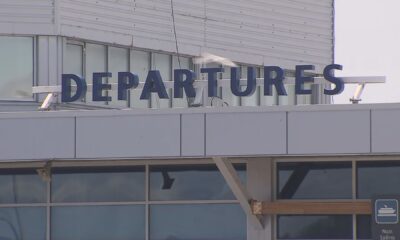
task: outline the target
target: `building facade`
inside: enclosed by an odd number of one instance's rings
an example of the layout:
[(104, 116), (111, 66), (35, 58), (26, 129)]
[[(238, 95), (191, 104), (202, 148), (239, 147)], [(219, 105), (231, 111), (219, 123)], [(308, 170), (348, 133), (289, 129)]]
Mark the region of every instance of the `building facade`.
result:
[[(377, 194), (397, 194), (396, 183), (399, 179), (398, 142), (400, 133), (396, 124), (400, 116), (398, 105), (335, 106), (322, 93), (323, 86), (306, 86), (314, 90), (311, 96), (295, 96), (293, 86), (287, 86), (289, 96), (265, 96), (261, 86), (251, 97), (235, 97), (228, 88), (219, 87), (217, 99), (209, 98), (204, 90), (200, 108), (193, 108), (190, 99), (172, 98), (172, 89), (167, 90), (171, 99), (160, 99), (154, 95), (148, 100), (139, 100), (140, 90), (131, 90), (127, 101), (93, 102), (90, 90), (82, 101), (68, 104), (57, 102), (52, 111), (36, 111), (45, 96), (32, 93), (32, 87), (61, 85), (61, 74), (76, 74), (90, 81), (94, 72), (111, 72), (113, 76), (105, 80), (114, 84), (119, 71), (135, 72), (143, 82), (149, 70), (159, 70), (164, 81), (173, 81), (173, 69), (182, 68), (192, 69), (203, 79), (193, 59), (205, 52), (228, 58), (238, 64), (245, 79), (247, 66), (256, 66), (258, 76), (263, 76), (263, 65), (282, 66), (287, 77), (293, 76), (296, 64), (315, 64), (314, 76), (320, 76), (325, 65), (334, 63), (334, 14), (333, 1), (301, 0), (234, 1), (220, 0), (175, 0), (171, 1), (149, 0), (4, 0), (0, 4), (0, 157), (0, 239), (64, 240), (81, 239), (194, 240), (201, 239), (218, 240), (321, 239), (371, 239), (371, 210), (332, 212), (327, 209), (314, 213), (275, 208), (268, 208), (269, 204), (296, 204), (329, 202), (368, 205), (371, 198)], [(215, 61), (204, 66), (228, 68)], [(116, 99), (115, 87), (104, 93)], [(227, 71), (218, 75), (221, 80), (231, 77)], [(254, 209), (261, 203), (261, 213)]]

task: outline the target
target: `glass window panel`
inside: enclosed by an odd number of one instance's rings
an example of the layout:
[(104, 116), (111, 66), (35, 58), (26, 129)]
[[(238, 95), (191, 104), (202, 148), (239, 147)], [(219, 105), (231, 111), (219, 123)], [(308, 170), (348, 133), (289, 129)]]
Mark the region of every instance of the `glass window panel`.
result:
[[(173, 80), (172, 79), (172, 73), (171, 56), (166, 54), (157, 53), (153, 53), (153, 65), (152, 69), (157, 70), (159, 70), (161, 75), (162, 79), (164, 82)], [(169, 99), (161, 99), (159, 98), (157, 93), (152, 93), (152, 98), (151, 102), (152, 108), (167, 108), (171, 107), (171, 103), (172, 89), (167, 88), (167, 92), (169, 97)]]
[[(177, 56), (173, 56), (173, 69), (180, 69), (178, 68), (186, 69), (190, 69), (190, 59), (185, 57), (180, 57), (180, 68), (179, 65), (178, 58)], [(183, 98), (173, 98), (173, 94), (172, 97), (172, 104), (174, 108), (184, 108), (188, 107), (188, 101), (186, 97), (185, 91), (183, 89)], [(174, 76), (174, 72), (172, 72), (173, 78)]]
[[(150, 69), (150, 53), (142, 51), (131, 50), (130, 59), (130, 71), (138, 75), (140, 83), (141, 82), (145, 82), (148, 72)], [(140, 96), (142, 92), (142, 88), (138, 90), (132, 90), (130, 91), (131, 95), (130, 106), (133, 108), (149, 108), (150, 104), (150, 100), (140, 100)]]
[(295, 89), (295, 85), (291, 85), (293, 84), (289, 85), (284, 85), (285, 88), (287, 93), (287, 96), (278, 96), (279, 105), (295, 105), (296, 98)]
[(369, 215), (358, 215), (357, 218), (357, 239), (370, 239), (372, 238), (371, 229), (371, 216)]
[(383, 162), (379, 162), (361, 162), (357, 163), (357, 197), (363, 199), (369, 199), (376, 195), (400, 195), (400, 188), (392, 186), (400, 186), (400, 162), (396, 161), (387, 161)]
[(352, 215), (341, 215), (319, 216), (287, 216), (283, 215), (278, 217), (278, 238), (281, 239), (352, 239)]
[(33, 96), (32, 94), (33, 78), (33, 37), (14, 37), (0, 36), (0, 70), (1, 74), (0, 87), (0, 98), (5, 99), (12, 99), (16, 100), (21, 99), (28, 99), (32, 100)]
[(333, 163), (309, 162), (302, 162), (298, 163), (278, 163), (278, 198), (283, 199), (347, 199), (352, 197), (352, 166), (351, 162), (337, 162)]
[(66, 47), (65, 59), (63, 69), (65, 74), (74, 74), (83, 77), (83, 46), (75, 44), (67, 44)]
[[(106, 72), (106, 60), (107, 50), (106, 46), (95, 44), (86, 44), (85, 49), (86, 47), (86, 56), (85, 61), (86, 59), (85, 70), (86, 74), (85, 78), (88, 84), (92, 84), (93, 82), (93, 73), (96, 72)], [(88, 103), (92, 105), (105, 105), (105, 102), (93, 102), (92, 99), (92, 86), (88, 86), (88, 90), (86, 96), (86, 103)]]
[[(222, 88), (222, 98), (224, 102), (225, 102), (230, 106), (239, 106), (240, 104), (240, 98), (232, 94), (232, 92), (229, 84), (228, 86)], [(232, 68), (224, 66), (224, 73), (222, 74), (222, 78), (224, 79), (228, 79), (230, 82), (231, 74), (231, 69)]]
[(51, 240), (69, 240), (73, 239), (96, 240), (145, 240), (145, 207), (142, 205), (128, 205), (126, 206), (87, 206), (53, 207), (51, 213)]
[(140, 201), (144, 200), (145, 176), (144, 167), (125, 167), (123, 168), (109, 168), (87, 169), (82, 168), (76, 169), (54, 169), (52, 177), (51, 192), (52, 190), (52, 202), (110, 202), (133, 201)]
[[(109, 47), (108, 50), (108, 71), (112, 73), (112, 77), (110, 78), (108, 82), (111, 83), (117, 84), (118, 82), (118, 72), (127, 72), (129, 69), (128, 59), (129, 57), (129, 51), (128, 49), (113, 47)], [(113, 85), (111, 91), (108, 91), (108, 95), (112, 97), (112, 98), (111, 102), (108, 102), (108, 105), (118, 107), (126, 108), (128, 105), (128, 101), (123, 100), (125, 101), (118, 100), (118, 89), (117, 85)]]
[(9, 240), (15, 240), (19, 239), (30, 240), (42, 240), (46, 239), (46, 207), (21, 207), (19, 208), (0, 208), (0, 239)]
[[(296, 98), (297, 99), (296, 104), (299, 105), (311, 104), (311, 95), (297, 95)], [(308, 83), (305, 83), (304, 85), (304, 89), (312, 89), (312, 84)]]
[[(241, 97), (241, 105), (244, 106), (258, 106), (258, 103), (259, 91), (257, 87), (253, 95), (246, 97)], [(241, 69), (241, 78), (243, 79), (247, 79), (247, 75), (248, 71), (247, 66), (242, 66)], [(259, 77), (259, 73), (257, 68), (255, 69), (256, 73), (256, 77), (258, 78)], [(247, 86), (242, 86), (242, 90), (245, 91), (246, 87)]]
[(203, 240), (246, 240), (246, 217), (240, 206), (235, 204), (202, 204), (200, 205), (152, 205), (150, 208), (150, 239), (153, 240)]
[[(216, 166), (212, 165), (189, 165), (185, 166), (155, 166), (150, 168), (150, 200), (214, 200), (235, 199), (228, 185)], [(237, 171), (242, 181), (245, 182), (246, 176), (245, 165), (236, 166)]]
[(46, 202), (46, 182), (44, 182), (36, 172), (35, 170), (22, 169), (14, 170), (6, 169), (2, 169), (0, 172), (0, 203), (4, 204), (11, 203), (42, 203)]

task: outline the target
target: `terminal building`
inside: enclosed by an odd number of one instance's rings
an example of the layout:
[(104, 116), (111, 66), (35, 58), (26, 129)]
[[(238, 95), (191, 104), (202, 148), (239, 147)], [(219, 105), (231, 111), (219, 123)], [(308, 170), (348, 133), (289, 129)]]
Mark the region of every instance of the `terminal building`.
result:
[[(143, 82), (149, 70), (158, 70), (166, 84), (174, 79), (174, 69), (192, 69), (202, 81), (207, 77), (200, 73), (200, 67), (219, 67), (227, 70), (217, 75), (221, 82), (230, 78), (229, 66), (217, 59), (199, 64), (195, 59), (207, 53), (234, 62), (241, 70), (242, 79), (247, 77), (247, 66), (255, 67), (257, 77), (263, 76), (263, 66), (281, 66), (287, 78), (295, 76), (295, 65), (315, 65), (309, 76), (321, 77), (325, 66), (334, 63), (334, 0), (302, 0), (199, 0), (2, 0), (0, 7), (0, 240), (126, 240), (263, 240), (298, 239), (371, 239), (372, 200), (375, 196), (399, 194), (400, 170), (399, 153), (400, 127), (400, 104), (348, 105), (332, 105), (330, 97), (323, 93), (328, 84), (305, 84), (313, 93), (309, 95), (296, 95), (294, 85), (286, 84), (288, 96), (266, 95), (260, 85), (251, 97), (234, 97), (228, 85), (218, 84), (218, 96), (209, 97), (207, 91), (198, 87), (195, 98), (173, 98), (172, 89), (168, 89), (169, 99), (161, 99), (154, 93), (149, 100), (140, 100), (140, 89), (129, 90), (127, 100), (117, 100), (117, 72), (133, 72)], [(103, 80), (113, 85), (111, 90), (102, 92), (114, 100), (102, 102), (91, 101), (93, 92), (89, 90), (82, 100), (64, 104), (55, 93), (32, 91), (61, 85), (61, 74), (73, 74), (85, 78), (90, 84), (94, 72), (110, 72), (113, 76)], [(47, 95), (55, 101), (44, 112), (41, 106)]]

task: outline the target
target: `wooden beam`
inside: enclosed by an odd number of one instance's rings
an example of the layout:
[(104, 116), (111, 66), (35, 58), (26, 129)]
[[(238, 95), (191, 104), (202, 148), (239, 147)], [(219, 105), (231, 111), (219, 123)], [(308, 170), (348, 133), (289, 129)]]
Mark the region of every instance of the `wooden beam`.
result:
[(276, 215), (280, 214), (293, 215), (320, 215), (357, 214), (361, 214), (368, 215), (372, 213), (372, 206), (371, 201), (365, 200), (359, 200), (355, 201), (339, 201), (335, 202), (327, 201), (286, 201), (264, 202), (252, 202), (253, 214), (258, 215)]

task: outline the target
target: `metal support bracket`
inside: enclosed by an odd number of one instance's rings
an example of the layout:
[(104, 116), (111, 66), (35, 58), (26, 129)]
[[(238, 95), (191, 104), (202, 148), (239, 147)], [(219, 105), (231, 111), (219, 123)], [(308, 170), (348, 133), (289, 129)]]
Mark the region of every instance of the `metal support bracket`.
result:
[(213, 159), (222, 175), (241, 206), (248, 218), (251, 223), (255, 228), (260, 230), (264, 228), (263, 224), (261, 220), (258, 216), (253, 214), (252, 203), (251, 205), (252, 200), (249, 197), (249, 195), (246, 190), (241, 183), (236, 171), (231, 163), (227, 159), (220, 157), (214, 157)]

